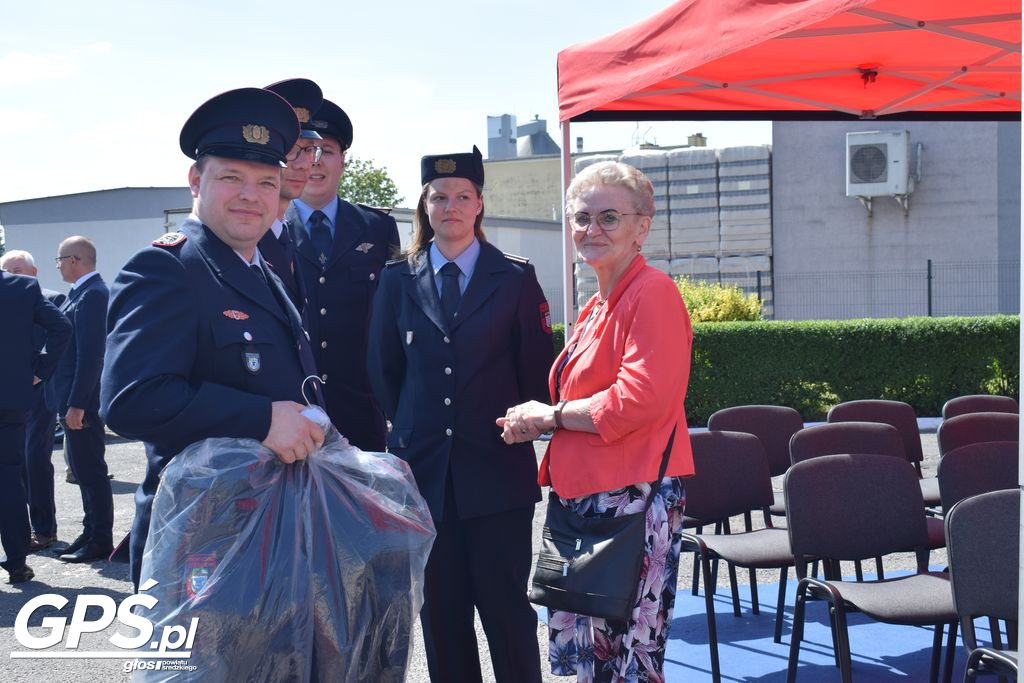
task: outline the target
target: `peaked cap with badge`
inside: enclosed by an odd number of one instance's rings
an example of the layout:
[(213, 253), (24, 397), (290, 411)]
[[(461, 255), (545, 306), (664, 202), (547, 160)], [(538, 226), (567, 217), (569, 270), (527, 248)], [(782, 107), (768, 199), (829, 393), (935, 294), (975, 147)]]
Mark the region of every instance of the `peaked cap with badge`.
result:
[(301, 128), (300, 138), (315, 139), (322, 139), (311, 124), (312, 114), (318, 111), (323, 101), (323, 96), (321, 88), (311, 80), (303, 78), (294, 78), (276, 82), (263, 88), (283, 97), (293, 108), (300, 124)]
[(421, 160), (421, 183), (425, 185), (438, 178), (457, 177), (466, 178), (480, 187), (484, 187), (484, 169), (482, 155), (479, 149), (474, 144), (472, 152), (438, 155), (431, 155), (423, 156)]
[(320, 107), (314, 115), (310, 123), (312, 129), (324, 136), (328, 136), (337, 140), (345, 151), (351, 147), (353, 140), (353, 127), (350, 119), (343, 109), (329, 100), (324, 99)]
[(286, 156), (300, 135), (299, 122), (294, 109), (284, 98), (268, 90), (257, 88), (242, 88), (222, 93), (205, 102), (191, 115), (182, 128), (179, 140), (180, 148), (187, 157), (196, 159), (205, 154), (285, 167)]

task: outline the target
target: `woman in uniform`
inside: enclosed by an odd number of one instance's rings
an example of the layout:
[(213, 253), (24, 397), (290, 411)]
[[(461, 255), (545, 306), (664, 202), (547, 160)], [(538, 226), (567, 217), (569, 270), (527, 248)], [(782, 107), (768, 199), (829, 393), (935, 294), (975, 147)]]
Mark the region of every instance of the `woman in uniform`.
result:
[(422, 157), (421, 170), (423, 189), (416, 209), (414, 238), (404, 258), (389, 262), (382, 275), (372, 315), (368, 361), (373, 389), (391, 425), (387, 448), (409, 463), (421, 492), (429, 505), (438, 532), (425, 575), (425, 602), (421, 616), (431, 680), (469, 682), (482, 681), (474, 625), (474, 608), (479, 612), (497, 681), (524, 682), (541, 681), (535, 612), (525, 597), (532, 558), (531, 533), (534, 508), (540, 497), (535, 453), (531, 443), (505, 444), (494, 422), (510, 406), (547, 396), (546, 374), (553, 357), (549, 309), (532, 266), (523, 258), (504, 254), (486, 241), (482, 228), (484, 174), (481, 154), (474, 146), (473, 152)]

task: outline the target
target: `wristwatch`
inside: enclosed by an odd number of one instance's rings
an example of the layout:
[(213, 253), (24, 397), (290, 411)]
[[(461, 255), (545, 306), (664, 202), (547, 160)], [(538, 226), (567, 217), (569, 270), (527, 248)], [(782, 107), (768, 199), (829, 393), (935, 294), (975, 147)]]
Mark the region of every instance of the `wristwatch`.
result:
[(567, 399), (562, 399), (555, 405), (553, 413), (556, 429), (564, 429), (562, 418), (562, 412), (563, 408), (567, 402)]

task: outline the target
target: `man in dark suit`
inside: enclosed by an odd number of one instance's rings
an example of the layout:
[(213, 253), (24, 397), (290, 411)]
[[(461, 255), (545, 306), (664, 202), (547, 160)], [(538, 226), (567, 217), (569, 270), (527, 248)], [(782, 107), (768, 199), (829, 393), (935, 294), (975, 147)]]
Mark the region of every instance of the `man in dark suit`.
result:
[(105, 458), (105, 433), (103, 421), (99, 414), (100, 378), (103, 364), (106, 316), (109, 292), (96, 268), (96, 248), (87, 237), (73, 235), (60, 243), (56, 263), (63, 280), (73, 286), (61, 310), (72, 323), (73, 335), (68, 351), (61, 359), (50, 382), (46, 384), (46, 401), (57, 410), (65, 430), (64, 448), (72, 473), (79, 483), (84, 508), (83, 531), (59, 558), (66, 562), (87, 562), (108, 557), (112, 550), (113, 498)]
[[(56, 410), (46, 403), (44, 382), (33, 385), (33, 401), (26, 424), (24, 481), (28, 495), (29, 515), (32, 530), (28, 551), (34, 552), (51, 546), (57, 539), (57, 530), (54, 487), (54, 470), (52, 460), (56, 419)], [(10, 250), (0, 257), (0, 269), (13, 274), (24, 275), (35, 278), (38, 272), (34, 259), (29, 252), (21, 250)], [(37, 350), (43, 350), (46, 340), (46, 329), (36, 324), (33, 328), (33, 341)], [(65, 294), (42, 288), (43, 296), (56, 306), (61, 307), (67, 299)]]
[[(8, 571), (10, 583), (19, 583), (30, 580), (35, 574), (24, 562), (29, 549), (30, 531), (22, 473), (24, 465), (25, 421), (33, 402), (32, 387), (51, 375), (71, 336), (71, 325), (57, 308), (44, 298), (37, 282), (31, 278), (0, 271), (0, 309), (4, 316), (4, 325), (0, 337), (0, 422), (0, 539), (7, 559), (1, 565)], [(35, 344), (32, 333), (34, 324), (45, 329), (44, 352)]]
[(284, 98), (294, 109), (301, 126), (301, 134), (287, 156), (287, 165), (282, 173), (282, 180), (278, 213), (270, 229), (259, 242), (258, 248), (271, 269), (280, 277), (296, 307), (303, 314), (306, 299), (305, 286), (300, 273), (301, 265), (295, 249), (294, 229), (285, 219), (285, 213), (292, 200), (300, 196), (308, 180), (314, 163), (320, 160), (322, 149), (320, 145), (321, 137), (310, 125), (311, 115), (319, 109), (323, 99), (320, 87), (309, 79), (298, 78), (281, 81), (270, 85), (265, 88)]
[[(300, 413), (305, 406), (302, 388), (306, 377), (316, 372), (313, 357), (298, 314), (279, 279), (263, 261), (256, 246), (277, 214), (282, 166), (300, 132), (294, 109), (276, 94), (252, 87), (219, 94), (199, 107), (184, 125), (180, 137), (181, 150), (195, 161), (188, 174), (197, 220), (186, 219), (179, 233), (165, 235), (130, 258), (114, 282), (108, 317), (107, 355), (102, 384), (102, 413), (117, 433), (145, 441), (148, 461), (146, 476), (137, 493), (130, 549), (133, 582), (138, 586), (154, 496), (163, 467), (187, 445), (212, 436), (259, 439), (285, 463), (304, 458), (323, 443), (323, 431)], [(306, 383), (307, 397), (319, 396), (318, 388)]]
[(400, 249), (396, 221), (384, 211), (342, 200), (338, 196), (338, 185), (344, 170), (346, 151), (352, 143), (353, 131), (350, 119), (340, 107), (326, 99), (311, 120), (311, 128), (322, 136), (322, 157), (314, 166), (300, 198), (293, 201), (285, 216), (294, 229), (308, 301), (306, 316), (321, 378), (324, 382), (330, 417), (333, 423), (354, 446), (369, 451), (384, 451), (386, 431), (384, 418), (372, 392), (366, 367), (368, 332), (373, 299), (383, 265)]

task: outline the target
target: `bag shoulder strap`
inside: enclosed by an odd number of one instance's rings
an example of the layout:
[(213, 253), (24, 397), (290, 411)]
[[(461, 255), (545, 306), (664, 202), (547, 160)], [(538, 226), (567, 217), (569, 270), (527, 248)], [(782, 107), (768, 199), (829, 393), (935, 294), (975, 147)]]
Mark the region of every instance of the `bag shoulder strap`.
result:
[(659, 485), (665, 474), (672, 449), (678, 424), (674, 426), (667, 443), (661, 462), (657, 479), (652, 484), (645, 508), (645, 512), (653, 503), (654, 498)]

